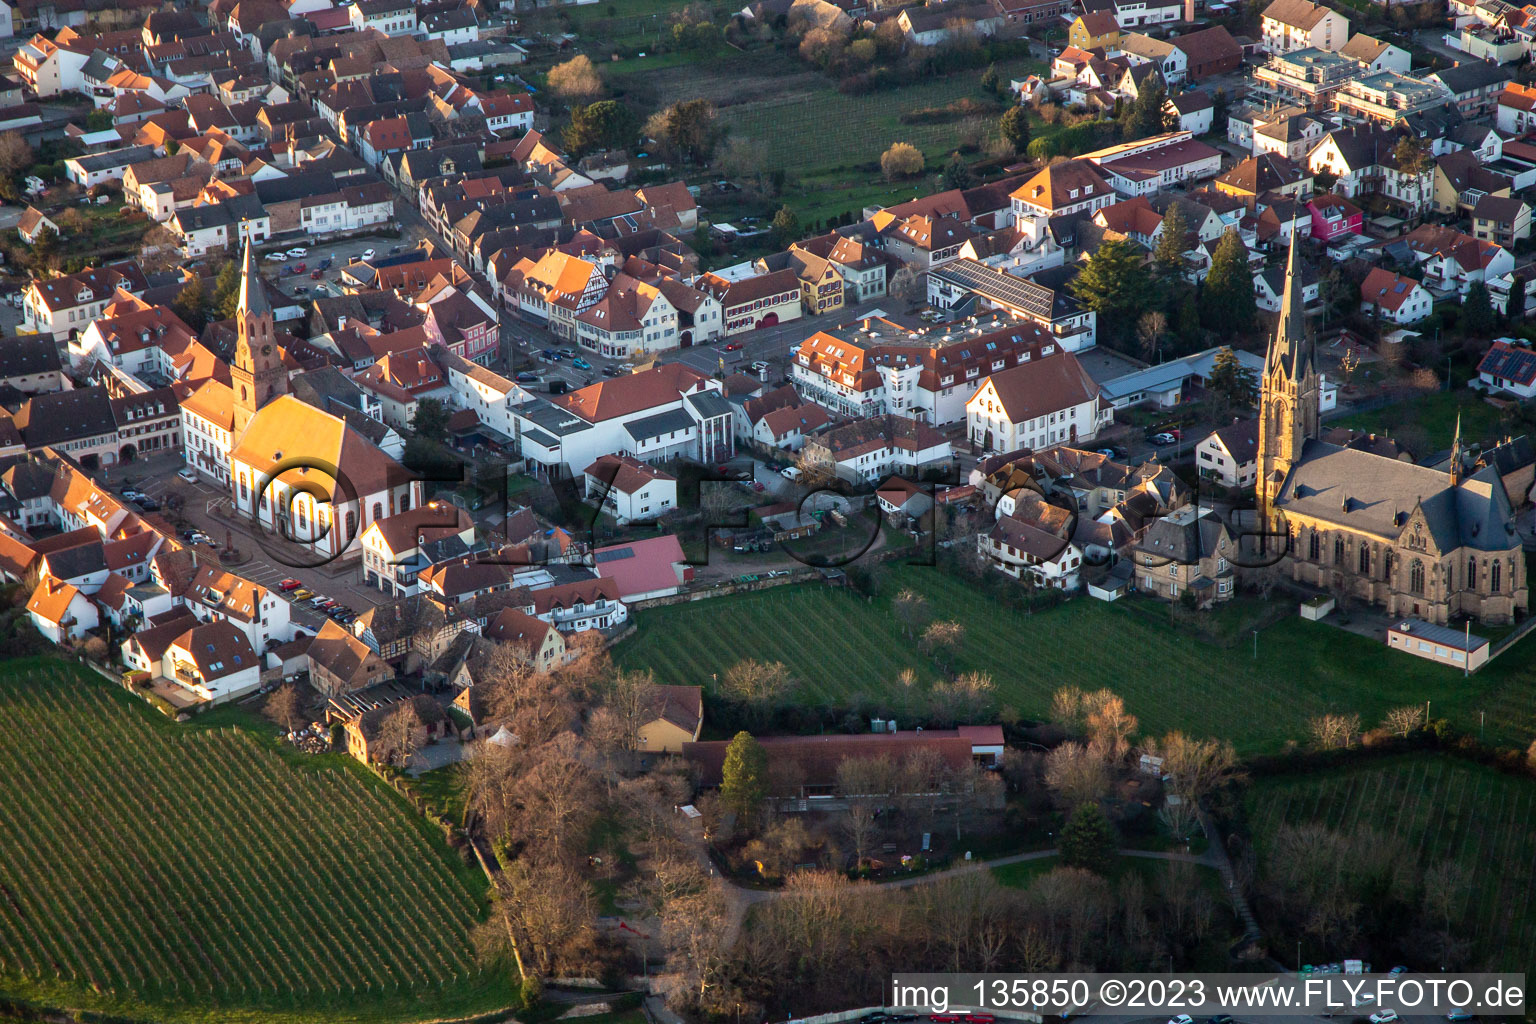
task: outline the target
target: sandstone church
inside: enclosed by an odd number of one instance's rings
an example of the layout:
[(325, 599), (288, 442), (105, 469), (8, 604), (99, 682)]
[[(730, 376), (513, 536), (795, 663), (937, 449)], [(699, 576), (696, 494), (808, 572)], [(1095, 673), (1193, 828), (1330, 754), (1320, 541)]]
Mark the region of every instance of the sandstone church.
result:
[(1489, 624), (1507, 623), (1529, 608), (1525, 561), (1512, 503), (1498, 469), (1492, 464), (1465, 471), (1458, 432), (1448, 469), (1435, 469), (1320, 440), (1319, 376), (1305, 324), (1294, 244), (1289, 254), (1280, 322), (1267, 354), (1260, 390), (1257, 501), (1259, 512), (1276, 542), (1287, 546), (1278, 568), (1296, 580), (1385, 608), (1392, 616), (1416, 617), (1442, 625), (1455, 616), (1467, 616)]

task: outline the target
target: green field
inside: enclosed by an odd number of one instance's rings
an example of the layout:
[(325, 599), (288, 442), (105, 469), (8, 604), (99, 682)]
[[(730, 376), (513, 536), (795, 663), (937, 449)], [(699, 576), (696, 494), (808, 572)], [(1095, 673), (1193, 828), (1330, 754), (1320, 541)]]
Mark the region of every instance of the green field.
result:
[[(484, 885), (395, 795), (337, 754), (301, 760), (254, 733), (226, 724), (171, 724), (123, 693), (53, 658), (8, 663), (0, 678), (0, 921), (0, 994), (49, 1006), (89, 1009), (172, 1022), (372, 1022), (449, 1018), (504, 1007), (515, 1002), (501, 972), (479, 968), (468, 934), (481, 914)], [(216, 723), (238, 717), (221, 711), (208, 716)]]
[(783, 661), (799, 683), (796, 700), (815, 707), (840, 708), (865, 695), (896, 715), (915, 707), (896, 682), (901, 669), (913, 668), (923, 690), (937, 678), (936, 667), (901, 632), (887, 601), (902, 586), (923, 592), (936, 616), (965, 623), (967, 634), (955, 662), (958, 671), (980, 670), (993, 676), (999, 707), (1011, 707), (1028, 719), (1046, 715), (1052, 692), (1064, 685), (1111, 689), (1123, 696), (1146, 736), (1178, 730), (1230, 738), (1243, 752), (1276, 751), (1289, 740), (1306, 742), (1308, 719), (1326, 712), (1358, 712), (1367, 726), (1375, 725), (1391, 707), (1432, 700), (1432, 713), (1475, 731), (1481, 710), (1487, 710), (1487, 739), (1523, 746), (1536, 734), (1536, 669), (1530, 662), (1531, 640), (1468, 680), (1452, 669), (1387, 651), (1382, 644), (1292, 615), (1260, 631), (1256, 661), (1250, 632), (1241, 621), (1253, 602), (1241, 602), (1222, 610), (1218, 622), (1228, 624), (1230, 644), (1208, 643), (1170, 622), (1166, 606), (1132, 598), (1111, 605), (1081, 597), (1055, 609), (1030, 615), (1000, 608), (960, 579), (930, 567), (893, 567), (877, 601), (812, 583), (637, 612), (638, 634), (615, 651), (625, 667), (654, 669), (660, 682), (706, 686), (742, 658)]
[(1474, 893), (1464, 913), (1463, 933), (1502, 970), (1527, 970), (1536, 960), (1536, 908), (1531, 899), (1536, 886), (1536, 782), (1449, 757), (1425, 754), (1397, 757), (1332, 773), (1259, 779), (1248, 796), (1248, 816), (1262, 856), (1264, 842), (1282, 825), (1315, 822), (1341, 831), (1364, 825), (1397, 844), (1403, 855), (1420, 868), (1451, 859), (1463, 864), (1474, 880)]
[(1406, 438), (1405, 429), (1422, 431), (1427, 451), (1414, 453), (1422, 460), (1451, 447), (1459, 415), (1464, 443), (1494, 442), (1511, 431), (1503, 423), (1500, 411), (1473, 392), (1459, 391), (1438, 391), (1378, 409), (1346, 416), (1336, 421), (1340, 425)]

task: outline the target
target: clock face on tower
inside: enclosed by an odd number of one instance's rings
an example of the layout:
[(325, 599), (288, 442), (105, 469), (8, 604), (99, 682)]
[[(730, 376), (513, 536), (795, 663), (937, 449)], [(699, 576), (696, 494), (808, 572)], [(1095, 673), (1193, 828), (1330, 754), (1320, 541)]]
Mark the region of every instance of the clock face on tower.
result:
[(271, 347), (269, 344), (262, 347), (262, 355), (271, 355)]

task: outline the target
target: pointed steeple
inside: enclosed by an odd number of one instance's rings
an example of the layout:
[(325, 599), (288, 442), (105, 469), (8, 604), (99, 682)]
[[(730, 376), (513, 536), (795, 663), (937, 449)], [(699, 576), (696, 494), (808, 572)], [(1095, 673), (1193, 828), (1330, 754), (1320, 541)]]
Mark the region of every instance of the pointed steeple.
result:
[(238, 315), (255, 316), (271, 312), (271, 307), (265, 292), (264, 284), (259, 273), (251, 243), (247, 238), (244, 252), (239, 296)]
[(1285, 272), (1285, 280), (1278, 327), (1274, 341), (1270, 349), (1267, 371), (1278, 363), (1284, 375), (1294, 379), (1305, 375), (1312, 362), (1312, 355), (1306, 332), (1303, 292), (1303, 285), (1299, 278), (1297, 235), (1293, 232)]
[(1462, 467), (1461, 422), (1461, 416), (1458, 410), (1450, 462), (1450, 483), (1453, 488), (1460, 482)]

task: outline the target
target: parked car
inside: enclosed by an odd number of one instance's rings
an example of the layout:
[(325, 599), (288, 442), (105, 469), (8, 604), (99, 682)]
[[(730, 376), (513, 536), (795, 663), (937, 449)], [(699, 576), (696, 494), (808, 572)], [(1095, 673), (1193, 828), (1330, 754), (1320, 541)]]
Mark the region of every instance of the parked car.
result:
[(616, 377), (623, 374), (623, 371), (613, 365), (607, 365), (602, 368), (602, 375), (609, 377)]
[(363, 260), (370, 260), (374, 258), (376, 254), (374, 248), (368, 248), (363, 251), (359, 257)]
[(1213, 1016), (1208, 1019), (1208, 1024), (1233, 1024), (1233, 1017), (1224, 1013), (1219, 1015)]
[(293, 273), (298, 274), (305, 273), (307, 268), (305, 262), (301, 262), (292, 267)]
[(1409, 972), (1409, 968), (1403, 965), (1396, 965), (1390, 969), (1389, 974), (1395, 976), (1404, 974)]
[(310, 272), (310, 278), (313, 280), (320, 280), (324, 274), (321, 269), (318, 268)]
[(1446, 1020), (1457, 1023), (1469, 1021), (1474, 1019), (1474, 1015), (1465, 1009), (1461, 1008), (1454, 1008), (1446, 1016)]
[(574, 359), (579, 355), (576, 350), (570, 347), (562, 347), (557, 350), (561, 356)]
[(1154, 435), (1151, 439), (1151, 443), (1157, 446), (1162, 446), (1176, 443), (1177, 439), (1173, 434), (1165, 432)]
[(282, 263), (286, 262), (288, 258), (284, 253), (271, 253), (264, 256), (267, 261)]
[(757, 360), (750, 364), (751, 369), (758, 372), (762, 372), (769, 369), (769, 363), (765, 360)]
[(729, 342), (724, 347), (724, 351), (728, 352), (741, 350), (743, 346), (741, 342)]
[(797, 467), (791, 466), (781, 470), (780, 473), (783, 477), (791, 481), (796, 481), (800, 479), (802, 475), (801, 470)]
[(1192, 1018), (1186, 1014), (1178, 1014), (1168, 1020), (1167, 1024), (1193, 1024)]
[(319, 264), (319, 268), (321, 271), (329, 269), (333, 265), (334, 257), (325, 257)]
[(1103, 448), (1096, 450), (1097, 453), (1107, 458), (1114, 458), (1116, 454), (1115, 450), (1111, 448)]
[(183, 480), (189, 482), (196, 482), (196, 474), (194, 470), (189, 467), (184, 467), (177, 472), (177, 476)]
[(278, 589), (284, 593), (298, 590), (302, 585), (299, 580), (291, 578), (287, 578), (278, 583)]
[(1395, 1010), (1385, 1009), (1371, 1015), (1369, 1019), (1372, 1024), (1391, 1024), (1400, 1018)]
[(312, 591), (302, 588), (292, 593), (292, 599), (296, 601), (303, 600), (307, 600), (315, 596)]
[(515, 382), (525, 384), (537, 383), (540, 379), (538, 375), (531, 372), (524, 371), (516, 374)]
[(572, 361), (573, 367), (580, 370), (592, 370), (592, 365), (586, 359), (580, 356), (575, 356)]
[(308, 255), (308, 249), (300, 246), (288, 249), (286, 254), (291, 257), (304, 257)]
[(151, 497), (146, 496), (137, 499), (137, 503), (142, 510), (148, 512), (153, 512), (158, 511), (161, 507), (158, 501)]

